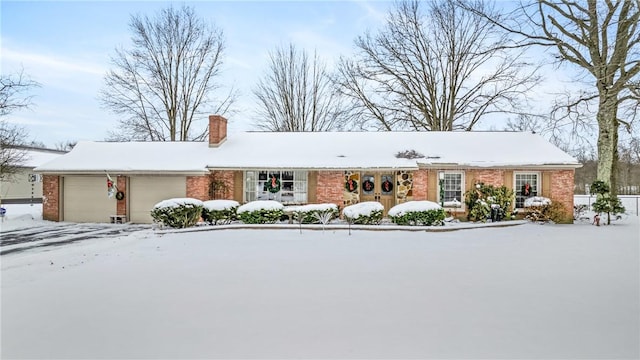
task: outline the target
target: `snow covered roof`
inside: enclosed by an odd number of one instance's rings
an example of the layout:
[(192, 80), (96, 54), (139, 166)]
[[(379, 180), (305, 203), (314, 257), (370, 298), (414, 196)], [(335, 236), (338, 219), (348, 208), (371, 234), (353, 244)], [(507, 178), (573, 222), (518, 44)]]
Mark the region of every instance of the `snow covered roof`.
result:
[[(272, 132), (231, 133), (219, 147), (209, 147), (208, 142), (81, 142), (70, 153), (37, 168), (41, 172), (74, 172), (87, 171), (154, 172), (203, 172), (206, 168), (231, 169), (279, 168), (296, 169), (415, 169), (419, 167), (512, 167), (547, 166), (580, 167), (578, 161), (547, 141), (539, 135), (525, 132), (300, 132), (294, 133)], [(411, 152), (424, 157), (410, 159), (395, 157), (399, 152)]]
[(207, 143), (203, 142), (103, 142), (81, 141), (68, 153), (36, 168), (35, 171), (46, 173), (69, 172), (100, 173), (109, 172), (119, 172), (124, 173), (131, 172), (154, 173), (162, 172), (189, 173), (205, 173), (207, 165), (207, 160), (213, 154)]
[(24, 161), (19, 165), (26, 168), (34, 168), (43, 164), (44, 164), (65, 154), (65, 151), (49, 149), (30, 147), (18, 147), (19, 150), (25, 152)]

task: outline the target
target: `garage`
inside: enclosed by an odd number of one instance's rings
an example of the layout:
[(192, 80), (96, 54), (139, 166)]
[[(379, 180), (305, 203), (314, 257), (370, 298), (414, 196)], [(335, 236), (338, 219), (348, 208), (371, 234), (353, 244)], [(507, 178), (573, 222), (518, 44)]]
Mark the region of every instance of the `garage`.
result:
[(76, 222), (92, 222), (105, 223), (110, 222), (110, 215), (116, 214), (116, 199), (108, 197), (106, 180), (106, 176), (63, 176), (63, 221)]
[(171, 198), (181, 198), (186, 196), (186, 176), (130, 176), (129, 193), (129, 212), (130, 216), (129, 221), (136, 223), (151, 223), (152, 219), (150, 213), (154, 205), (163, 200)]

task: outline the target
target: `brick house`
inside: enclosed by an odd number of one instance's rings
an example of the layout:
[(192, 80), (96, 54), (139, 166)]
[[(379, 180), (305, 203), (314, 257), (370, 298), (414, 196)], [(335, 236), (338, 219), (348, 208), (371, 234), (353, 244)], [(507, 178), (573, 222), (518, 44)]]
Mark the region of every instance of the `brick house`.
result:
[[(396, 204), (412, 200), (428, 200), (444, 204), (450, 212), (465, 214), (464, 195), (479, 183), (508, 186), (516, 193), (515, 207), (522, 207), (525, 196), (545, 196), (563, 204), (568, 211), (573, 208), (574, 170), (581, 166), (579, 162), (538, 135), (524, 132), (317, 132), (247, 132), (227, 135), (227, 119), (213, 114), (209, 119), (210, 133), (208, 142), (80, 142), (71, 152), (37, 168), (43, 176), (44, 189), (43, 218), (52, 221), (108, 222), (112, 215), (121, 215), (129, 221), (139, 223), (151, 222), (149, 212), (155, 203), (173, 197), (191, 197), (203, 200), (214, 199), (234, 199), (241, 203), (264, 199), (276, 200), (285, 204), (334, 203), (341, 207), (363, 201), (379, 201), (388, 209)], [(107, 196), (107, 175), (116, 183), (119, 199)]]

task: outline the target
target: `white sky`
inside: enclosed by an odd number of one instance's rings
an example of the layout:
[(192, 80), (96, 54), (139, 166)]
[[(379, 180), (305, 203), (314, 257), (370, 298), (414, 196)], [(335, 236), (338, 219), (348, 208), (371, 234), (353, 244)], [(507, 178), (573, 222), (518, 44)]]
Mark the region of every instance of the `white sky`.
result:
[[(101, 107), (97, 97), (103, 82), (103, 76), (110, 67), (109, 60), (117, 46), (128, 47), (130, 36), (128, 25), (131, 15), (138, 14), (153, 15), (171, 3), (158, 1), (95, 1), (89, 2), (27, 1), (2, 1), (0, 5), (1, 27), (1, 73), (13, 73), (21, 68), (43, 86), (33, 91), (35, 106), (30, 110), (15, 113), (7, 117), (10, 122), (24, 124), (33, 139), (51, 147), (60, 142), (86, 140), (104, 140), (108, 131), (117, 125), (116, 117)], [(264, 72), (268, 54), (274, 47), (291, 42), (310, 51), (316, 50), (329, 64), (340, 55), (349, 55), (352, 51), (353, 39), (369, 30), (374, 31), (380, 27), (392, 1), (196, 1), (185, 3), (194, 7), (200, 16), (213, 22), (225, 32), (227, 46), (223, 74), (220, 80), (224, 86), (237, 88), (241, 96), (234, 109), (238, 112), (230, 119), (229, 132), (252, 130), (253, 102), (251, 91)], [(557, 88), (562, 75), (554, 74), (542, 88), (546, 90)], [(533, 99), (534, 103), (545, 103), (545, 99)]]

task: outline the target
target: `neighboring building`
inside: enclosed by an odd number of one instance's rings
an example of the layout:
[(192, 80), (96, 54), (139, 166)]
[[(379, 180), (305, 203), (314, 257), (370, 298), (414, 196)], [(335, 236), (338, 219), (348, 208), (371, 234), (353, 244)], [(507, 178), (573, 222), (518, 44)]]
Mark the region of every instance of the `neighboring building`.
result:
[[(249, 132), (234, 134), (227, 139), (227, 119), (213, 114), (209, 117), (210, 127), (209, 142), (80, 142), (71, 152), (37, 168), (44, 181), (44, 195), (43, 218), (54, 221), (109, 222), (112, 215), (120, 215), (135, 223), (151, 223), (150, 210), (159, 201), (174, 197), (234, 199), (241, 203), (261, 199), (275, 199), (285, 204), (334, 203), (341, 207), (363, 201), (379, 201), (388, 209), (399, 203), (412, 200), (429, 200), (440, 203), (441, 187), (444, 205), (452, 212), (465, 213), (464, 194), (478, 183), (508, 186), (516, 191), (516, 207), (522, 207), (524, 196), (546, 196), (564, 204), (567, 210), (572, 211), (574, 170), (581, 166), (578, 161), (536, 134), (520, 132)], [(107, 196), (107, 174), (115, 181), (121, 200)]]
[(23, 146), (16, 147), (25, 153), (24, 161), (20, 166), (17, 172), (6, 179), (0, 181), (0, 202), (5, 203), (41, 203), (43, 191), (42, 182), (42, 176), (35, 173), (33, 169), (66, 153), (65, 151), (42, 148)]

